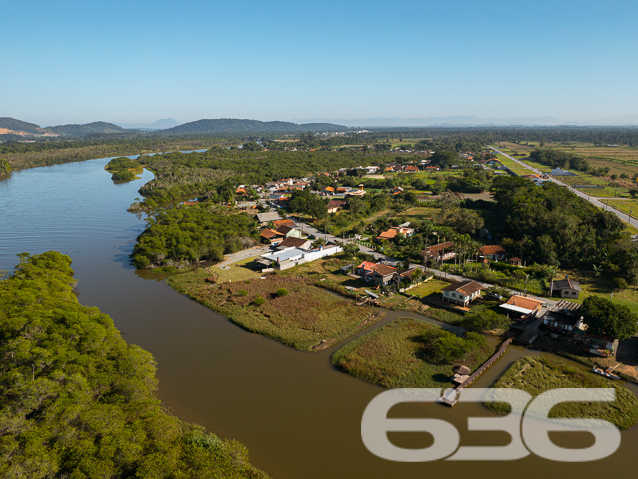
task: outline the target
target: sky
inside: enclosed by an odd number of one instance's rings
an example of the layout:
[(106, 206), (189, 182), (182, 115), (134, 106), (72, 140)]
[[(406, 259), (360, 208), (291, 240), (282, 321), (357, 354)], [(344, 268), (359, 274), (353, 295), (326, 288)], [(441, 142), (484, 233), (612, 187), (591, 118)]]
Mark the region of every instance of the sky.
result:
[(0, 3), (0, 114), (45, 126), (96, 121), (147, 123), (170, 117), (181, 123), (207, 118), (245, 118), (266, 121), (320, 118), (351, 119), (378, 117), (413, 118), (467, 116), (486, 118), (551, 117), (567, 121), (597, 121), (638, 115), (638, 3), (634, 0), (446, 0), (367, 0), (317, 0), (308, 3), (295, 0), (207, 0), (47, 1), (21, 0)]

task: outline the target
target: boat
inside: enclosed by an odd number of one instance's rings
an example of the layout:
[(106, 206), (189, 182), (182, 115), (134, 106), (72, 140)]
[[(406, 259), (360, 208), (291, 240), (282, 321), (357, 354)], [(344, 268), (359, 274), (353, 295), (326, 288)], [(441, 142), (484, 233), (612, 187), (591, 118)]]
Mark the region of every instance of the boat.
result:
[(593, 366), (592, 371), (594, 373), (600, 375), (609, 379), (620, 379), (620, 377), (607, 371), (601, 369)]

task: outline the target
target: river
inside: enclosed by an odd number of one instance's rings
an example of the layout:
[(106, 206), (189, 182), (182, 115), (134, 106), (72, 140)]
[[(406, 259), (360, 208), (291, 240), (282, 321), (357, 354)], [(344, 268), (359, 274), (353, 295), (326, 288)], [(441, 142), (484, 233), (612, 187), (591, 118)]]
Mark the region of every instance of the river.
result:
[[(360, 437), (360, 420), (367, 403), (383, 390), (332, 369), (329, 358), (335, 348), (317, 353), (300, 352), (269, 339), (242, 330), (219, 315), (173, 291), (163, 282), (141, 278), (127, 261), (136, 237), (144, 229), (144, 220), (126, 212), (141, 185), (153, 177), (146, 170), (140, 180), (115, 185), (103, 168), (109, 158), (18, 171), (0, 183), (0, 269), (11, 270), (17, 262), (16, 254), (26, 251), (34, 253), (55, 249), (72, 256), (80, 301), (110, 314), (125, 340), (152, 352), (158, 363), (159, 395), (165, 405), (180, 417), (203, 425), (223, 437), (238, 439), (248, 447), (252, 462), (277, 479), (313, 478), (460, 477), (484, 478), (505, 477), (533, 478), (545, 475), (591, 479), (613, 475), (632, 478), (637, 466), (638, 426), (622, 433), (621, 449), (608, 459), (583, 464), (554, 462), (532, 455), (514, 462), (456, 462), (444, 461), (410, 464), (390, 462), (378, 458), (365, 450)], [(449, 421), (461, 431), (462, 444), (504, 445), (508, 442), (505, 433), (465, 433), (468, 416), (490, 415), (481, 405), (459, 405), (451, 409), (438, 405), (400, 408), (399, 414), (423, 414)], [(529, 353), (515, 346), (494, 367), (475, 383), (475, 387), (488, 387), (512, 360)], [(428, 436), (415, 434), (407, 443), (428, 445)], [(570, 441), (571, 447), (588, 444), (585, 433)], [(394, 317), (414, 315), (390, 313)]]

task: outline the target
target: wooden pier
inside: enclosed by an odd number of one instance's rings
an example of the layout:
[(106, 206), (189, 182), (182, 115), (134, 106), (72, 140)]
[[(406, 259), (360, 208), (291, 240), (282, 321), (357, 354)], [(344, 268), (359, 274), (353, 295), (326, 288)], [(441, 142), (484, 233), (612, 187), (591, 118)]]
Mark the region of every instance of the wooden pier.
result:
[(470, 385), (471, 384), (500, 358), (506, 351), (507, 347), (514, 341), (514, 335), (505, 341), (500, 347), (499, 350), (471, 375), (464, 381), (455, 388), (449, 388), (445, 390), (439, 401), (450, 406), (454, 406), (457, 402), (460, 396), (462, 389)]

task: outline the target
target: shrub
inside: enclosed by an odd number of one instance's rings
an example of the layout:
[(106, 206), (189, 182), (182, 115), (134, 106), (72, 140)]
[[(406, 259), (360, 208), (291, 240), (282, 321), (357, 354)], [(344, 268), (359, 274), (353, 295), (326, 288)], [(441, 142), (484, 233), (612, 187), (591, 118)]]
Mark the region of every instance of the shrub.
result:
[(263, 305), (266, 301), (265, 298), (261, 297), (262, 296), (258, 296), (254, 299), (253, 303), (254, 305), (259, 306)]
[(276, 295), (277, 297), (281, 297), (286, 295), (289, 293), (287, 289), (285, 288), (281, 288), (277, 290)]
[(249, 293), (246, 290), (242, 289), (241, 288), (238, 292), (238, 295), (241, 296), (245, 296)]

